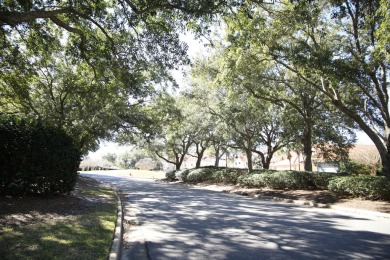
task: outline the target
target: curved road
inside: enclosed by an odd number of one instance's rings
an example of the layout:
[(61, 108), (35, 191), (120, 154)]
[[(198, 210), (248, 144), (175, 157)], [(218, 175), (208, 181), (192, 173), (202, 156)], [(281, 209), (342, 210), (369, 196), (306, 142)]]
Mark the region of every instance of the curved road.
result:
[(138, 179), (123, 175), (117, 175), (113, 172), (88, 173), (84, 171), (85, 176), (89, 176), (120, 189), (126, 194), (129, 201), (128, 206), (138, 209), (137, 215), (140, 221), (143, 235), (146, 242), (148, 259), (390, 259), (390, 219), (386, 219), (337, 211), (329, 209), (307, 208), (284, 203), (253, 199), (229, 194), (192, 188), (187, 188), (174, 184), (157, 183), (152, 180)]

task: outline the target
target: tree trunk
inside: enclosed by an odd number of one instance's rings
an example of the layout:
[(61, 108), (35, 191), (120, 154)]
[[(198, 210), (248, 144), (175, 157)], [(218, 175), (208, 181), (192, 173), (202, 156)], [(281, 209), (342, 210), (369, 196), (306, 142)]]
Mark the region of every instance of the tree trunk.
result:
[[(382, 160), (382, 174), (386, 176), (389, 180), (390, 178), (390, 147), (388, 143), (387, 146), (387, 150), (385, 156), (380, 156), (385, 158), (380, 159)], [(390, 138), (390, 135), (387, 137)]]
[(217, 167), (219, 166), (219, 159), (220, 161), (219, 154), (220, 149), (219, 147), (215, 147), (214, 145), (215, 153), (215, 162), (214, 166)]
[(175, 164), (176, 170), (180, 170), (182, 163), (183, 160), (182, 159), (179, 155), (180, 154), (175, 153)]
[(267, 155), (267, 156), (264, 163), (263, 168), (265, 169), (269, 169), (272, 158), (272, 155)]
[(312, 141), (311, 130), (310, 133), (307, 133), (304, 140), (303, 141), (303, 154), (305, 155), (304, 166), (304, 170), (307, 171), (312, 171)]
[(246, 153), (248, 166), (248, 172), (251, 172), (253, 170), (253, 166), (252, 153), (251, 149), (246, 149)]
[(304, 132), (303, 141), (302, 139), (303, 147), (303, 153), (305, 157), (304, 164), (304, 170), (307, 171), (312, 171), (312, 129), (313, 125), (312, 118), (311, 110), (306, 111), (306, 117), (305, 121), (306, 127), (306, 131)]
[(196, 168), (200, 168), (202, 159), (203, 158), (204, 150), (202, 149), (203, 150), (199, 153), (197, 155)]

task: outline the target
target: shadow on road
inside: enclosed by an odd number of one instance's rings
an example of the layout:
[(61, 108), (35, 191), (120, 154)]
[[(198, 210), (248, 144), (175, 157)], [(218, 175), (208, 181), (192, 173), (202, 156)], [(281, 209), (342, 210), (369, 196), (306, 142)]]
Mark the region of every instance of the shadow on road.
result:
[(385, 219), (376, 219), (368, 217), (344, 213), (340, 213), (327, 209), (318, 209), (298, 207), (294, 205), (264, 201), (211, 191), (185, 188), (179, 185), (159, 183), (143, 180), (130, 180), (126, 178), (115, 178), (99, 175), (98, 179), (109, 182), (125, 192), (131, 205), (140, 210), (139, 217), (146, 240), (150, 259), (323, 259), (327, 258), (336, 259), (390, 259), (390, 221)]

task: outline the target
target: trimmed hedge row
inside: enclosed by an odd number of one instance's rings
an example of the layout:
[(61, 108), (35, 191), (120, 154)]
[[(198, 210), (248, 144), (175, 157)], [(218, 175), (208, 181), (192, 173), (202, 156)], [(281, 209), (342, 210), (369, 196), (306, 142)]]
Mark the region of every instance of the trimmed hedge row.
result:
[(196, 169), (190, 169), (175, 171), (171, 171), (166, 173), (166, 181), (179, 181), (191, 183), (210, 182), (215, 183), (236, 184), (239, 177), (248, 172), (244, 169), (240, 169), (217, 167), (213, 167), (207, 166), (209, 167), (203, 167)]
[(179, 181), (191, 183), (210, 182), (214, 183), (237, 184), (248, 187), (255, 188), (269, 187), (275, 189), (326, 189), (329, 181), (334, 175), (326, 174), (321, 174), (310, 172), (288, 171), (257, 170), (249, 174), (246, 169), (223, 168), (213, 167), (203, 167), (196, 169), (189, 169), (178, 171), (173, 171), (166, 173), (166, 179), (169, 181)]
[(258, 173), (254, 173), (241, 176), (238, 180), (238, 184), (248, 187), (259, 188), (266, 187), (274, 189), (300, 189), (307, 190), (322, 189), (326, 189), (330, 179), (334, 176), (333, 175), (327, 174), (321, 174), (313, 172), (286, 171), (273, 171), (265, 170), (264, 172)]
[(340, 195), (345, 195), (353, 197), (359, 197), (369, 199), (377, 199), (390, 200), (390, 180), (383, 176), (346, 176), (332, 179), (329, 183), (328, 189), (333, 192)]
[(32, 194), (40, 194), (67, 193), (73, 190), (77, 180), (77, 172), (81, 157), (81, 153), (76, 147), (72, 139), (62, 129), (36, 121), (37, 120), (0, 116), (0, 193), (17, 195)]
[(327, 189), (341, 196), (360, 197), (370, 199), (375, 199), (390, 200), (390, 180), (382, 176), (342, 176), (334, 174), (310, 172), (290, 171), (256, 170), (251, 173), (247, 173), (246, 169), (236, 169), (212, 167), (204, 167), (196, 169), (190, 169), (179, 171), (171, 171), (166, 174), (167, 181), (181, 181), (191, 183), (198, 183), (203, 182), (216, 183), (237, 184), (251, 188), (262, 188), (266, 187), (276, 189), (286, 189), (319, 190)]

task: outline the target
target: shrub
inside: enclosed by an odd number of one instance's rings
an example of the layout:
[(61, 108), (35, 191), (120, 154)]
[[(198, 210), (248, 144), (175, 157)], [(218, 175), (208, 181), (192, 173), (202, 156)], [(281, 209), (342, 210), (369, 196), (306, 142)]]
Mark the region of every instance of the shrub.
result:
[(329, 181), (334, 175), (329, 175), (321, 174), (310, 172), (288, 171), (277, 171), (263, 170), (259, 170), (254, 173), (249, 174), (242, 176), (238, 179), (238, 183), (243, 186), (249, 187), (258, 188), (266, 187), (276, 189), (303, 189), (307, 190), (318, 189), (326, 189)]
[(258, 169), (254, 170), (250, 173), (253, 174), (259, 174), (266, 173), (270, 174), (278, 172), (277, 170), (263, 169)]
[(207, 182), (231, 184), (238, 184), (242, 186), (253, 188), (258, 188), (267, 187), (275, 189), (303, 189), (307, 190), (318, 189), (327, 189), (328, 183), (335, 175), (331, 174), (323, 174), (310, 172), (288, 171), (258, 170), (248, 174), (246, 169), (225, 168), (219, 167), (202, 167), (197, 169), (192, 169), (180, 171), (172, 171), (166, 173), (166, 179), (169, 181), (179, 180), (185, 182), (197, 183), (202, 182)]
[(79, 149), (77, 149), (72, 139), (62, 129), (46, 124), (41, 123), (35, 120), (23, 119), (12, 117), (0, 116), (0, 193), (13, 194), (46, 193), (64, 193), (72, 191), (76, 183), (81, 154)]
[(197, 169), (189, 170), (189, 172), (186, 179), (187, 182), (194, 183), (204, 182), (210, 180), (212, 176), (210, 175), (213, 173), (214, 169), (212, 168), (199, 168)]
[(251, 188), (260, 188), (265, 187), (265, 183), (264, 178), (265, 174), (262, 174), (257, 173), (253, 174), (249, 174), (240, 176), (237, 181), (239, 185)]
[(178, 181), (187, 182), (187, 177), (192, 170), (190, 169), (186, 169), (184, 170), (174, 170), (167, 172), (166, 172), (165, 176), (166, 176), (165, 180), (170, 181)]
[(368, 199), (375, 199), (390, 200), (390, 180), (383, 176), (345, 176), (332, 179), (329, 183), (328, 188), (331, 191), (339, 195), (346, 195), (354, 197), (360, 197)]
[(343, 175), (370, 175), (372, 172), (373, 171), (371, 167), (367, 165), (354, 162), (350, 160), (344, 160), (346, 161), (341, 161), (339, 164), (338, 174)]
[(237, 179), (244, 174), (247, 173), (247, 170), (243, 169), (226, 168), (222, 167), (209, 166), (205, 166), (197, 169), (190, 169), (175, 171), (171, 171), (166, 173), (166, 181), (175, 181), (179, 180), (185, 182), (197, 183), (202, 182), (224, 183), (235, 184), (237, 183)]
[(178, 180), (175, 173), (176, 173), (176, 170), (174, 170), (166, 172), (165, 177), (167, 178), (164, 178), (168, 181), (176, 181)]
[(238, 178), (243, 175), (247, 173), (247, 170), (245, 169), (224, 168), (214, 168), (214, 169), (211, 175), (211, 181), (215, 182), (216, 183), (235, 184), (238, 182)]
[(187, 177), (190, 171), (191, 170), (185, 169), (187, 170), (179, 170), (175, 172), (175, 176), (177, 180), (178, 179), (180, 181), (185, 182), (187, 181)]
[(316, 188), (317, 189), (323, 190), (328, 189), (329, 182), (334, 178), (339, 176), (340, 175), (329, 173), (312, 173), (312, 174), (314, 185)]

